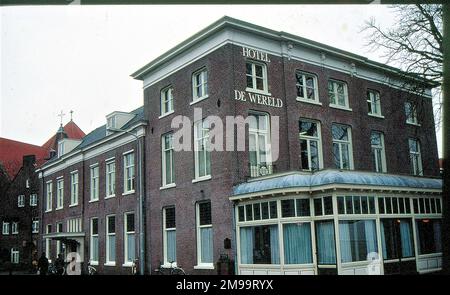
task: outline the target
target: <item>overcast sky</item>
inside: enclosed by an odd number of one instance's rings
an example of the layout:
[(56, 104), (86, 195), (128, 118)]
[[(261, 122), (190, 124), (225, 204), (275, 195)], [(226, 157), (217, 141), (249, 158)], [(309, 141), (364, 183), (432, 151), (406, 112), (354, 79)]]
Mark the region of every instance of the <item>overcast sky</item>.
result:
[[(394, 22), (393, 15), (388, 7), (379, 5), (349, 6), (274, 5), (248, 6), (239, 5), (183, 6), (85, 6), (44, 6), (0, 7), (1, 50), (0, 69), (1, 80), (0, 119), (0, 136), (34, 144), (41, 145), (58, 130), (60, 119), (57, 115), (62, 109), (66, 115), (63, 122), (67, 123), (70, 118), (69, 111), (74, 110), (74, 120), (86, 134), (106, 122), (104, 116), (116, 110), (129, 111), (143, 104), (142, 82), (131, 78), (130, 74), (174, 46), (225, 15), (236, 18), (275, 30), (284, 31), (320, 42), (383, 62), (378, 53), (369, 52), (364, 46), (365, 42), (360, 29), (364, 22), (373, 16), (386, 27)], [(440, 133), (437, 141), (441, 149)]]

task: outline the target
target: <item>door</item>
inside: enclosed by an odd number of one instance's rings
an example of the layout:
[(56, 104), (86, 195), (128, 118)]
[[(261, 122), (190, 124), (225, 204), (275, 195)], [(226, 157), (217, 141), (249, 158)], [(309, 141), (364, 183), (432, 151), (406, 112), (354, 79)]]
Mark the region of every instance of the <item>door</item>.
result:
[(317, 271), (319, 275), (326, 275), (337, 274), (336, 253), (335, 237), (334, 220), (325, 220), (323, 221), (316, 221), (315, 224), (316, 241), (315, 250), (317, 265)]
[(407, 218), (386, 218), (381, 220), (381, 234), (384, 269), (384, 274), (411, 274), (416, 273), (416, 265), (413, 236), (411, 219)]

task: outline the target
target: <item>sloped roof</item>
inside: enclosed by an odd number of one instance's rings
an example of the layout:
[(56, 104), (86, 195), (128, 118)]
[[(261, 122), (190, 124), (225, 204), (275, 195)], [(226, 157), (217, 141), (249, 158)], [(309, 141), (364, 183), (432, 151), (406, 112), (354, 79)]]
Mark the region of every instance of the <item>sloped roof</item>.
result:
[[(83, 138), (86, 134), (80, 129), (76, 123), (71, 120), (63, 127), (66, 134), (67, 134), (67, 138), (72, 139), (74, 139), (78, 140)], [(56, 134), (55, 134), (41, 146), (44, 148), (48, 150), (49, 150), (55, 147), (56, 141)]]
[(8, 175), (12, 179), (17, 174), (22, 166), (23, 162), (23, 156), (30, 155), (36, 155), (36, 164), (41, 166), (47, 157), (48, 157), (49, 153), (47, 149), (42, 147), (26, 143), (5, 138), (0, 138), (0, 163), (3, 167)]
[(330, 169), (311, 173), (294, 172), (287, 175), (276, 176), (269, 178), (247, 182), (238, 185), (233, 188), (233, 194), (234, 196), (252, 193), (256, 193), (286, 188), (312, 188), (327, 185), (338, 184), (351, 185), (389, 187), (404, 188), (427, 189), (442, 189), (442, 179), (388, 174), (357, 171), (343, 171)]

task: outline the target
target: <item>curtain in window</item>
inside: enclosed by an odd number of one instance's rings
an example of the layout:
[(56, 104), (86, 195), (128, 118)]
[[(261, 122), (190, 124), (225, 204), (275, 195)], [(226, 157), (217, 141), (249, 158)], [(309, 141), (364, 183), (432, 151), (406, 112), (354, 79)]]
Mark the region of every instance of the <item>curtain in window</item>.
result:
[(402, 248), (402, 257), (409, 257), (414, 256), (413, 251), (413, 246), (411, 242), (412, 241), (411, 234), (411, 230), (410, 223), (406, 221), (401, 220), (400, 225), (401, 244)]
[(336, 264), (335, 247), (335, 243), (334, 232), (333, 221), (329, 222), (325, 222), (317, 223), (317, 239), (318, 261), (319, 264)]
[(377, 245), (376, 227), (375, 222), (374, 220), (366, 220), (365, 222), (364, 220), (364, 225), (367, 250), (367, 254), (371, 253), (372, 252), (378, 252)]
[(300, 223), (296, 224), (285, 224), (283, 227), (284, 244), (284, 248), (285, 264), (303, 264), (312, 263), (311, 238), (311, 230), (310, 223)]
[(382, 251), (383, 257), (385, 259), (387, 259), (387, 250), (386, 245), (385, 234), (384, 223), (382, 222), (380, 222), (381, 232)]
[(92, 239), (91, 252), (92, 250), (91, 259), (91, 260), (96, 261), (98, 261), (98, 257), (99, 253), (97, 252), (99, 251), (98, 246), (98, 236), (93, 236)]
[(252, 264), (253, 262), (253, 249), (254, 243), (253, 239), (254, 235), (254, 228), (252, 227), (241, 227), (240, 230), (240, 249), (241, 263), (244, 264)]
[(350, 224), (346, 222), (339, 224), (339, 238), (340, 242), (341, 260), (343, 262), (351, 262), (352, 260), (351, 242), (350, 235)]
[(212, 263), (213, 261), (213, 244), (212, 227), (209, 227), (205, 228), (201, 228), (200, 230), (201, 246), (201, 262), (204, 263)]
[(167, 238), (167, 262), (177, 261), (176, 260), (176, 230), (171, 230), (166, 232)]
[(135, 258), (135, 235), (133, 234), (127, 234), (127, 260), (128, 262), (132, 262)]
[(278, 229), (278, 225), (271, 225), (270, 228), (270, 238), (271, 258), (271, 263), (274, 264), (279, 264), (280, 262), (279, 243)]
[(115, 240), (115, 236), (113, 235), (108, 237), (109, 241), (109, 257), (109, 261), (115, 261), (116, 249)]
[(434, 236), (435, 248), (435, 253), (442, 252), (441, 237), (441, 225), (440, 221), (436, 220), (433, 223)]

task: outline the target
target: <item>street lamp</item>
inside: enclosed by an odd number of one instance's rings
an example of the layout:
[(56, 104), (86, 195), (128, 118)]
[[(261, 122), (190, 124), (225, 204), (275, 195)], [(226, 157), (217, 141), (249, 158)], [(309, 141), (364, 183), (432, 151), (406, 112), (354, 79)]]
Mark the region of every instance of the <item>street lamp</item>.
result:
[(143, 188), (143, 181), (142, 166), (143, 162), (142, 151), (141, 145), (139, 141), (139, 138), (136, 130), (136, 134), (131, 132), (127, 130), (119, 129), (117, 128), (107, 127), (107, 131), (121, 133), (126, 133), (131, 135), (135, 137), (136, 141), (137, 153), (139, 170), (138, 168), (139, 178), (138, 177), (139, 196), (139, 253), (140, 251), (139, 258), (139, 266), (140, 274), (143, 275), (144, 273), (144, 260), (145, 255), (144, 246), (145, 241), (144, 238), (144, 211)]

